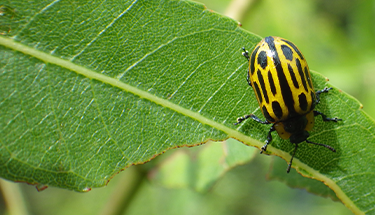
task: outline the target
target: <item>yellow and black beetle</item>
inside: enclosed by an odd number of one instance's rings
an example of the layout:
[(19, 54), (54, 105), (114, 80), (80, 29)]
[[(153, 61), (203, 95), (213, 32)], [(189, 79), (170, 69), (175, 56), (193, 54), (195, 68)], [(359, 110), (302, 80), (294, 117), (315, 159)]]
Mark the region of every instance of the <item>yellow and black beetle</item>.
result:
[(291, 42), (285, 39), (278, 37), (269, 36), (265, 38), (256, 45), (251, 55), (244, 49), (243, 55), (249, 62), (249, 68), (247, 76), (247, 81), (249, 85), (253, 87), (258, 102), (261, 110), (266, 120), (264, 121), (252, 114), (238, 118), (235, 124), (239, 124), (246, 119), (251, 118), (256, 121), (263, 124), (273, 124), (268, 133), (266, 143), (261, 149), (261, 153), (265, 152), (268, 145), (272, 140), (271, 132), (276, 131), (282, 139), (289, 139), (291, 143), (295, 143), (295, 148), (287, 170), (288, 174), (295, 154), (299, 143), (305, 142), (326, 147), (335, 153), (335, 148), (325, 144), (310, 142), (307, 138), (314, 125), (314, 116), (321, 115), (324, 121), (332, 121), (336, 122), (342, 120), (337, 118), (329, 118), (324, 114), (318, 111), (314, 110), (316, 104), (320, 103), (320, 94), (327, 92), (333, 88), (325, 88), (316, 92), (314, 90), (308, 66), (304, 57), (297, 47)]

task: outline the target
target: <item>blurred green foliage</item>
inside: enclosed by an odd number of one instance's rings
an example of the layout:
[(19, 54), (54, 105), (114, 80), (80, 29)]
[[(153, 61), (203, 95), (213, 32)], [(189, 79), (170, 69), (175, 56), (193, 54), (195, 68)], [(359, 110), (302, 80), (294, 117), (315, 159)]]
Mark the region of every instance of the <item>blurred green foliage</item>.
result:
[[(266, 177), (271, 160), (269, 156), (259, 155), (250, 163), (235, 168), (226, 173), (208, 193), (200, 193), (188, 188), (180, 189), (169, 189), (157, 184), (151, 183), (147, 180), (143, 181), (140, 189), (130, 203), (130, 207), (121, 214), (133, 215), (150, 214), (161, 215), (192, 214), (207, 215), (211, 214), (220, 215), (241, 215), (249, 214), (266, 215), (270, 214), (307, 215), (324, 214), (339, 215), (352, 214), (341, 202), (334, 202), (330, 199), (314, 195), (300, 189), (292, 189), (280, 181), (267, 181)], [(74, 214), (113, 214), (105, 210), (114, 201), (113, 197), (116, 192), (128, 180), (126, 171), (113, 178), (106, 188), (96, 189), (84, 194), (55, 188), (50, 188), (38, 193), (32, 186), (21, 184), (27, 199), (30, 214), (47, 215), (51, 214), (58, 215), (70, 215), (74, 210)], [(280, 160), (285, 167), (285, 162), (277, 157), (273, 159)], [(146, 165), (152, 166), (156, 159)]]

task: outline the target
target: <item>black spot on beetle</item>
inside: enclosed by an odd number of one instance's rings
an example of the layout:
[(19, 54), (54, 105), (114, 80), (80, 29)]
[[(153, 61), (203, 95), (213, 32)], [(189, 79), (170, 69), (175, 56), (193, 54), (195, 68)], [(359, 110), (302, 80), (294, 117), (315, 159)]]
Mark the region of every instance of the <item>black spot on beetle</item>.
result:
[(289, 46), (290, 45), (299, 56), (303, 61), (304, 59), (304, 58), (302, 54), (295, 45), (291, 42), (287, 40), (282, 39), (282, 41), (286, 42)]
[(260, 103), (264, 102), (263, 101), (263, 99), (259, 88), (257, 83), (255, 82), (253, 82), (253, 87), (254, 85), (255, 92), (257, 95), (259, 102)]
[(271, 71), (268, 71), (268, 78), (271, 89), (271, 91), (274, 96), (276, 95), (276, 89), (274, 81), (272, 75)]
[(297, 88), (298, 90), (299, 86), (299, 85), (296, 78), (294, 71), (291, 65), (289, 63), (288, 65), (288, 69), (290, 73), (293, 83), (296, 89)]
[(286, 59), (291, 61), (293, 58), (293, 52), (289, 46), (285, 45), (281, 45), (281, 49)]
[(279, 103), (280, 102), (274, 101), (273, 100), (272, 105), (273, 111), (277, 118), (281, 119), (282, 115), (283, 115), (281, 107)]
[(258, 78), (260, 86), (262, 90), (266, 103), (269, 103), (269, 100), (265, 84), (264, 79), (260, 70), (258, 70), (257, 73)]
[(311, 79), (310, 78), (309, 71), (307, 67), (305, 67), (304, 70), (306, 78), (311, 89), (312, 88), (313, 88)]
[(258, 50), (259, 50), (260, 46), (257, 46), (254, 50), (251, 56), (250, 63), (250, 69), (251, 75), (253, 75), (255, 71), (254, 65), (255, 61), (255, 57)]
[(308, 110), (307, 109), (308, 104), (307, 101), (306, 95), (303, 93), (302, 93), (298, 96), (299, 98), (300, 108), (304, 111)]
[(300, 61), (298, 60), (300, 59), (296, 59), (296, 65), (298, 69), (299, 74), (301, 78), (301, 80), (306, 92), (308, 92), (307, 85), (304, 72), (303, 72)]
[(263, 114), (267, 120), (267, 121), (271, 122), (275, 122), (276, 120), (272, 118), (267, 110), (268, 109), (264, 106), (263, 105), (262, 110)]
[(265, 51), (261, 51), (258, 55), (257, 61), (260, 66), (264, 69), (266, 68), (268, 64), (267, 59), (267, 55)]

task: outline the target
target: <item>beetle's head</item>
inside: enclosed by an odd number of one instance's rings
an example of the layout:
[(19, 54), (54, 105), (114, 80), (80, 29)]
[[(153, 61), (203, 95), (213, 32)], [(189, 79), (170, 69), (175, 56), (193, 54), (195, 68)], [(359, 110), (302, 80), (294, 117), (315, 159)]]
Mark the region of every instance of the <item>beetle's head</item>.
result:
[(304, 141), (309, 137), (309, 133), (307, 131), (303, 130), (303, 131), (299, 133), (295, 133), (290, 136), (290, 142), (293, 143), (299, 143)]
[(293, 143), (299, 143), (305, 141), (309, 136), (309, 134), (305, 129), (307, 125), (308, 121), (306, 117), (307, 116), (298, 116), (300, 117), (295, 117), (290, 119), (283, 122), (285, 131), (291, 134), (290, 138), (290, 142)]

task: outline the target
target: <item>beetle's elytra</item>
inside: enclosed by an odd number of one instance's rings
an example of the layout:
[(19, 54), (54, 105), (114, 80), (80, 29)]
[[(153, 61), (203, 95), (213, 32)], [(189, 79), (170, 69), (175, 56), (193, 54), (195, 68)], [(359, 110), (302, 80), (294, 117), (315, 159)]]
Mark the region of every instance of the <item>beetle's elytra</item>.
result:
[(252, 114), (238, 118), (235, 124), (239, 124), (246, 119), (251, 118), (256, 121), (263, 124), (273, 124), (268, 133), (266, 143), (261, 149), (261, 153), (265, 152), (268, 145), (272, 140), (271, 132), (276, 131), (282, 139), (289, 139), (291, 143), (295, 143), (295, 149), (287, 169), (288, 174), (299, 143), (305, 142), (326, 147), (335, 153), (335, 148), (325, 144), (311, 142), (307, 138), (314, 125), (314, 116), (321, 115), (324, 121), (331, 121), (336, 122), (342, 120), (337, 118), (329, 118), (324, 114), (318, 111), (314, 110), (316, 105), (320, 102), (320, 94), (327, 92), (333, 88), (325, 88), (315, 92), (306, 60), (298, 48), (291, 42), (285, 39), (278, 37), (269, 36), (265, 38), (256, 45), (251, 55), (244, 49), (243, 55), (249, 62), (249, 68), (247, 76), (247, 81), (249, 85), (253, 87), (255, 94), (261, 110), (266, 120), (264, 121)]

